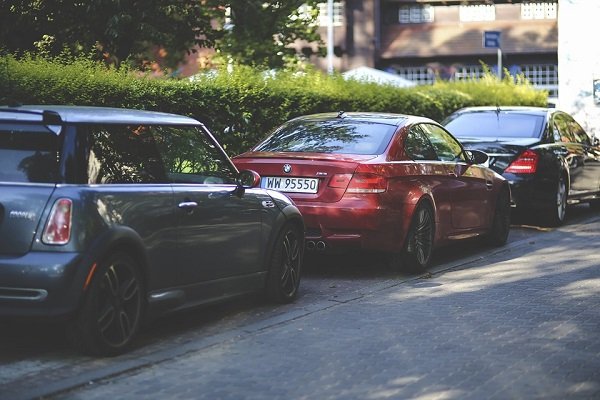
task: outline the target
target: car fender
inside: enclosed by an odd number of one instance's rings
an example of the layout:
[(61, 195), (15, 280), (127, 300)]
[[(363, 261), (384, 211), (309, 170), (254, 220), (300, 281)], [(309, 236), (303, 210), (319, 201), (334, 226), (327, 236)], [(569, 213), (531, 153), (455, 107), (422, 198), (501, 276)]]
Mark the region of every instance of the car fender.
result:
[(142, 239), (135, 230), (127, 226), (115, 225), (109, 229), (101, 233), (91, 244), (82, 259), (82, 266), (88, 269), (88, 277), (85, 281), (89, 282), (93, 276), (94, 270), (94, 265), (100, 262), (109, 254), (114, 251), (123, 250), (129, 254), (137, 261), (139, 266), (142, 270), (142, 274), (146, 280), (146, 269), (148, 265), (148, 257)]

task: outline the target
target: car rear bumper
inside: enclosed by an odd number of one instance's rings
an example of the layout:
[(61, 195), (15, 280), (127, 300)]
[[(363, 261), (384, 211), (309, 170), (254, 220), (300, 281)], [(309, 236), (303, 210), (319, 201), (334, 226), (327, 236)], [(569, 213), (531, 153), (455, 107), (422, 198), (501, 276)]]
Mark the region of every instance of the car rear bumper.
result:
[(384, 207), (370, 201), (362, 201), (358, 199), (344, 199), (335, 203), (320, 203), (300, 202), (296, 203), (304, 218), (306, 229), (306, 241), (308, 250), (331, 250), (346, 249), (350, 248), (394, 252), (400, 251), (409, 222), (405, 215), (410, 215), (410, 205), (401, 205), (399, 209)]
[(83, 287), (87, 274), (87, 269), (80, 266), (81, 255), (77, 253), (30, 252), (22, 256), (15, 257), (7, 256), (0, 256), (0, 317), (54, 317), (67, 315), (76, 310), (83, 292)]
[(556, 206), (556, 193), (557, 183), (547, 179), (542, 179), (533, 175), (524, 174), (520, 175), (507, 173), (502, 175), (509, 181), (513, 205), (518, 209), (550, 208)]

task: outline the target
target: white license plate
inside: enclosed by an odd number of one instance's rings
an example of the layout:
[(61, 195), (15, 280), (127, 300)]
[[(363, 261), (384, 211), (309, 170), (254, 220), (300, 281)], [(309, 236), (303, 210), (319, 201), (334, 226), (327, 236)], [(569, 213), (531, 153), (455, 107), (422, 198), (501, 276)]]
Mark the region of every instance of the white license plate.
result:
[(309, 193), (317, 193), (318, 187), (318, 179), (314, 178), (303, 178), (281, 177), (262, 177), (261, 185), (263, 188), (286, 192)]

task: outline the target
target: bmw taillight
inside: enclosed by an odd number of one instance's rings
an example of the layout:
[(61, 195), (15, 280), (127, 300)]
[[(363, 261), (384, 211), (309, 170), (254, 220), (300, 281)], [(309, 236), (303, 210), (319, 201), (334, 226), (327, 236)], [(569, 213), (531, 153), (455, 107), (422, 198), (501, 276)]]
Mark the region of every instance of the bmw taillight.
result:
[(72, 210), (72, 200), (65, 198), (57, 199), (54, 204), (42, 235), (42, 242), (51, 245), (63, 245), (69, 243), (71, 232)]
[(364, 173), (356, 172), (352, 177), (349, 183), (347, 188), (346, 193), (384, 193), (387, 189), (387, 180), (384, 176), (376, 174), (368, 173)]
[(527, 150), (522, 153), (506, 168), (504, 172), (519, 174), (532, 174), (536, 172), (539, 157), (537, 153), (531, 150)]

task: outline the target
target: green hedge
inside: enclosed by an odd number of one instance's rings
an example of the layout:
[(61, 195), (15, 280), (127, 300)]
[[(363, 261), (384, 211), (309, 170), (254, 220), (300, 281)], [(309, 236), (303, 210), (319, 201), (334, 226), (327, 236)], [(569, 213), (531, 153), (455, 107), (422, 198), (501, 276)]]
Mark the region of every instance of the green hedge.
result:
[(328, 76), (315, 71), (304, 74), (285, 72), (267, 74), (240, 67), (229, 73), (223, 71), (201, 77), (194, 81), (156, 78), (130, 71), (110, 69), (86, 60), (70, 60), (30, 58), (16, 59), (11, 56), (0, 57), (0, 104), (14, 101), (24, 104), (67, 104), (123, 107), (156, 110), (188, 115), (203, 121), (221, 142), (231, 155), (238, 154), (248, 149), (274, 127), (295, 116), (329, 111), (374, 111), (423, 115), (439, 121), (458, 108), (475, 105), (546, 105), (547, 93), (535, 90), (527, 83), (515, 83), (511, 78), (501, 82), (489, 75), (479, 81), (447, 82), (405, 89), (343, 80), (340, 75)]

